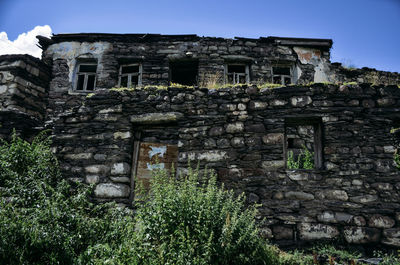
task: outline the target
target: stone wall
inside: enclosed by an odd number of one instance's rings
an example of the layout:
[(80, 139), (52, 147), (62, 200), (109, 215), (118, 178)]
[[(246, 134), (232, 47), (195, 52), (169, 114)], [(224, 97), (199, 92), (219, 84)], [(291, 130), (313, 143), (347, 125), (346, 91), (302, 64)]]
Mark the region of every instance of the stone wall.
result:
[(272, 83), (272, 65), (286, 65), (292, 67), (293, 82), (302, 83), (330, 81), (326, 72), (329, 68), (331, 40), (299, 39), (289, 41), (284, 38), (271, 37), (255, 39), (241, 38), (230, 39), (207, 37), (192, 35), (121, 34), (60, 34), (46, 40), (42, 38), (41, 43), (44, 49), (44, 55), (43, 60), (53, 65), (53, 73), (58, 73), (51, 86), (60, 91), (73, 90), (75, 65), (81, 60), (95, 59), (98, 63), (97, 88), (109, 88), (118, 86), (118, 74), (120, 65), (134, 62), (143, 64), (143, 85), (168, 85), (170, 80), (170, 64), (177, 61), (198, 61), (198, 78), (200, 83), (211, 78), (219, 77), (219, 82), (224, 82), (224, 65), (230, 63), (240, 63), (249, 65), (249, 82), (255, 84)]
[[(80, 181), (96, 184), (94, 196), (100, 201), (113, 200), (128, 204), (132, 198), (132, 171), (135, 167), (135, 147), (137, 142), (149, 142), (178, 146), (177, 168), (179, 172), (184, 172), (189, 160), (199, 161), (201, 168), (212, 168), (217, 172), (219, 181), (238, 193), (245, 192), (249, 203), (260, 203), (260, 218), (265, 217), (266, 221), (262, 223), (265, 235), (282, 244), (329, 239), (342, 239), (350, 243), (361, 244), (381, 244), (400, 247), (400, 175), (393, 162), (394, 144), (390, 129), (400, 122), (400, 91), (397, 86), (343, 85), (343, 86), (315, 84), (310, 86), (295, 86), (273, 89), (259, 89), (253, 85), (216, 90), (180, 88), (171, 87), (166, 90), (149, 89), (128, 91), (99, 90), (93, 95), (69, 95), (63, 92), (51, 91), (49, 103), (49, 127), (53, 129), (54, 142), (65, 176)], [(319, 153), (321, 164), (312, 170), (287, 170), (285, 164), (288, 142), (285, 129), (292, 124), (313, 125), (315, 157)]]
[(371, 68), (364, 67), (359, 69), (360, 68), (347, 68), (343, 67), (340, 63), (332, 63), (331, 66), (332, 73), (334, 77), (335, 82), (339, 82), (343, 83), (348, 82), (365, 83), (369, 83), (379, 85), (400, 85), (400, 74), (396, 72), (381, 71)]
[(13, 128), (19, 133), (29, 138), (33, 134), (37, 133), (36, 127), (42, 127), (46, 113), (47, 95), (49, 84), (51, 74), (48, 67), (40, 60), (29, 55), (2, 55), (0, 58), (0, 135), (1, 138), (8, 136)]

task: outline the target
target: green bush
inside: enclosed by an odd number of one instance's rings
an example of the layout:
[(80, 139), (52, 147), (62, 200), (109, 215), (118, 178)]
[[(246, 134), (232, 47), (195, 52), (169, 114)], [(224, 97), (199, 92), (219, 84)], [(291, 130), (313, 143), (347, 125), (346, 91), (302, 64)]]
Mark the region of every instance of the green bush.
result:
[(97, 257), (104, 256), (96, 260), (96, 264), (108, 263), (113, 264), (218, 264), (278, 264), (276, 258), (266, 243), (259, 235), (254, 219), (256, 212), (255, 207), (245, 208), (243, 196), (235, 197), (232, 191), (227, 191), (217, 186), (215, 176), (211, 174), (210, 178), (201, 185), (197, 171), (190, 171), (187, 177), (182, 179), (171, 177), (164, 171), (160, 171), (153, 177), (150, 192), (151, 196), (146, 202), (139, 204), (136, 216), (136, 232), (128, 234), (119, 247), (111, 250), (108, 245), (91, 248), (88, 252)]
[(287, 168), (290, 169), (313, 169), (314, 167), (314, 152), (310, 152), (307, 147), (303, 144), (303, 149), (301, 152), (297, 157), (297, 161), (295, 160), (293, 151), (289, 151), (288, 153), (287, 164)]
[(109, 205), (96, 205), (90, 202), (88, 198), (91, 188), (84, 185), (69, 183), (61, 177), (57, 161), (50, 148), (50, 141), (42, 135), (36, 138), (31, 144), (13, 135), (11, 142), (2, 141), (0, 148), (0, 264), (77, 264), (82, 253), (89, 245), (94, 245), (98, 242), (113, 242), (121, 238), (121, 233), (117, 228), (122, 225), (124, 214)]

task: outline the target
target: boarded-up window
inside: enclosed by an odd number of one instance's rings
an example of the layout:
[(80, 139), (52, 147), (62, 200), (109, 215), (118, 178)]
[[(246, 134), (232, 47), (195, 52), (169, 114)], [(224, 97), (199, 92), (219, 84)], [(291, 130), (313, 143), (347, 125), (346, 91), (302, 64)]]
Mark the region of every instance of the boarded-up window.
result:
[(176, 164), (178, 155), (178, 149), (177, 145), (173, 145), (160, 143), (155, 143), (143, 142), (139, 144), (138, 156), (137, 160), (136, 173), (137, 180), (140, 181), (144, 188), (147, 189), (149, 188), (150, 180), (153, 174), (153, 171), (157, 169), (164, 169), (170, 172), (172, 168), (176, 168)]

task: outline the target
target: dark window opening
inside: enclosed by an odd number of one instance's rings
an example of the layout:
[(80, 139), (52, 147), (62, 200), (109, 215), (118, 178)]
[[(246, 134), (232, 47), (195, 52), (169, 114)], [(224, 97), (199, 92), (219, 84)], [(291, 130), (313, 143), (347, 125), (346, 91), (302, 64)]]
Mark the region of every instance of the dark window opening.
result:
[(175, 84), (179, 84), (183, 85), (192, 86), (197, 84), (198, 68), (198, 61), (174, 61), (169, 63), (170, 71), (170, 82)]
[(80, 63), (77, 68), (78, 70), (76, 74), (77, 78), (75, 85), (75, 90), (80, 91), (91, 91), (95, 89), (96, 78), (97, 64), (95, 63)]
[(122, 65), (120, 66), (119, 75), (119, 87), (135, 88), (136, 87), (141, 85), (142, 83), (142, 68), (141, 64), (135, 63), (137, 64)]
[(78, 75), (78, 80), (76, 89), (78, 90), (82, 90), (84, 89), (84, 85), (85, 75)]
[(290, 67), (274, 67), (273, 69), (274, 73), (275, 76), (275, 74), (278, 75), (288, 75), (292, 74), (290, 72)]
[(86, 89), (89, 90), (94, 90), (95, 84), (95, 75), (88, 75), (87, 85)]
[(97, 67), (97, 65), (91, 64), (90, 65), (82, 64), (79, 68), (79, 72), (95, 73), (96, 73)]
[(249, 69), (248, 65), (238, 64), (229, 64), (225, 66), (226, 76), (226, 83), (231, 84), (241, 84), (248, 83), (249, 81)]
[(292, 138), (288, 138), (287, 141), (287, 148), (289, 149), (293, 149), (294, 147), (294, 140), (296, 139)]
[(310, 118), (308, 119), (287, 119), (285, 123), (285, 136), (284, 145), (286, 168), (291, 170), (300, 169), (318, 169), (322, 168), (323, 161), (322, 160), (322, 138), (321, 119)]
[(273, 67), (272, 70), (273, 75), (272, 80), (274, 84), (288, 85), (292, 83), (292, 72), (291, 67), (287, 66), (275, 66), (277, 67)]

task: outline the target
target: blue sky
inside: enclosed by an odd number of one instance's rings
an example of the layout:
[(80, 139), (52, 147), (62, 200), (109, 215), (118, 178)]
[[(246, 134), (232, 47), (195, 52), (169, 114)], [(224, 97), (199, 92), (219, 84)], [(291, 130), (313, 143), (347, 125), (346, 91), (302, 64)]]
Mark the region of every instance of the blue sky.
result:
[(247, 37), (274, 36), (291, 37), (331, 38), (334, 42), (332, 52), (332, 61), (344, 62), (359, 67), (367, 66), (381, 70), (400, 72), (400, 0), (262, 0), (247, 1), (225, 0), (207, 0), (197, 1), (169, 0), (165, 1), (139, 0), (87, 0), (0, 0), (0, 32), (6, 32), (9, 40), (14, 41), (21, 33), (31, 31), (35, 26), (49, 25), (55, 34), (77, 32), (185, 34), (193, 33), (203, 36), (232, 37), (236, 36)]

